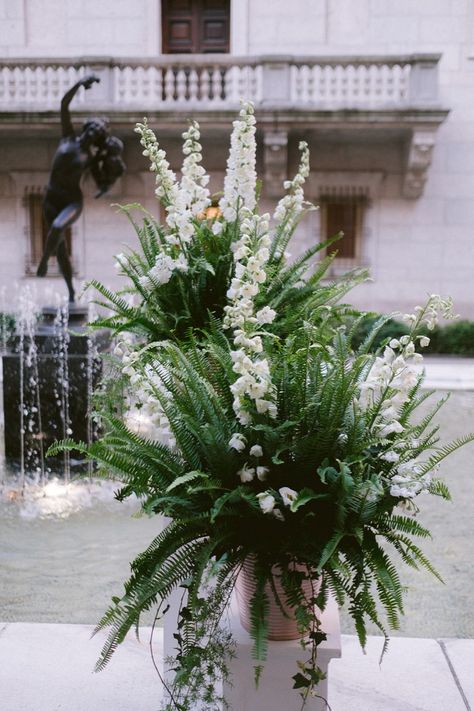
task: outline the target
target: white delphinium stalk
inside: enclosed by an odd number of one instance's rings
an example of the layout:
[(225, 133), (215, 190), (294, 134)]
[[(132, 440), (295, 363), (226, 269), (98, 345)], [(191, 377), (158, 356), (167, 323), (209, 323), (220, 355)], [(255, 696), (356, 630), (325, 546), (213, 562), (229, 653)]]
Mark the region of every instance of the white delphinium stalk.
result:
[(200, 143), (200, 133), (198, 121), (193, 121), (187, 131), (181, 135), (184, 141), (183, 148), (183, 152), (185, 156), (182, 168), (182, 178), (180, 184), (180, 190), (186, 194), (187, 200), (186, 206), (191, 212), (194, 217), (202, 212), (211, 204), (210, 195), (207, 186), (209, 182), (209, 177), (201, 164), (202, 156), (202, 147)]
[[(384, 350), (383, 355), (376, 358), (366, 378), (360, 385), (360, 394), (358, 402), (363, 411), (375, 407), (376, 413), (372, 425), (373, 429), (382, 440), (392, 434), (403, 432), (403, 427), (398, 420), (401, 408), (408, 400), (410, 392), (418, 380), (419, 374), (416, 367), (422, 358), (420, 354), (415, 353), (414, 344), (410, 337), (399, 341), (393, 339)], [(394, 454), (388, 452), (382, 457), (388, 461), (393, 460)]]
[(144, 149), (142, 154), (150, 159), (150, 170), (155, 173), (156, 185), (155, 193), (162, 204), (166, 207), (171, 204), (175, 203), (178, 193), (179, 188), (177, 183), (175, 174), (170, 170), (165, 151), (160, 149), (158, 141), (152, 129), (149, 128), (146, 117), (142, 123), (137, 123), (134, 130), (140, 135), (140, 142)]
[(310, 170), (309, 161), (309, 149), (308, 145), (305, 141), (301, 141), (298, 147), (301, 152), (300, 163), (295, 177), (290, 181), (284, 181), (283, 186), (288, 192), (278, 203), (273, 216), (278, 222), (286, 221), (290, 216), (293, 222), (300, 215), (304, 208), (304, 195), (303, 186), (309, 175)]
[(174, 271), (186, 272), (188, 269), (188, 264), (184, 255), (180, 254), (176, 259), (163, 253), (159, 253), (156, 258), (155, 264), (146, 275), (141, 276), (138, 280), (141, 287), (146, 290), (152, 290), (156, 287), (169, 282)]
[[(185, 157), (183, 165), (181, 182), (178, 186), (174, 173), (170, 170), (165, 152), (160, 149), (155, 134), (148, 126), (145, 119), (143, 124), (138, 123), (135, 130), (141, 137), (140, 141), (144, 148), (143, 154), (149, 158), (151, 163), (150, 169), (155, 172), (157, 186), (155, 193), (167, 211), (167, 221), (170, 231), (165, 238), (167, 242), (152, 268), (138, 279), (140, 285), (145, 291), (150, 291), (160, 285), (168, 283), (175, 271), (187, 272), (188, 268), (185, 245), (191, 240), (194, 230), (192, 219), (210, 204), (209, 193), (206, 187), (209, 178), (200, 164), (202, 158), (198, 123), (193, 122), (188, 131), (183, 134), (184, 143), (183, 150)], [(119, 268), (124, 266), (123, 259), (117, 258)]]
[(396, 468), (395, 473), (391, 478), (390, 493), (394, 497), (406, 499), (411, 499), (423, 492), (428, 491), (432, 480), (432, 476), (431, 472), (423, 473), (422, 465), (414, 460), (410, 460), (401, 464)]
[(170, 424), (159, 400), (156, 396), (156, 390), (163, 391), (164, 387), (158, 373), (148, 364), (143, 368), (139, 367), (140, 361), (140, 354), (134, 346), (132, 337), (128, 334), (124, 334), (121, 341), (116, 345), (114, 352), (122, 361), (122, 373), (128, 377), (131, 385), (127, 399), (127, 410), (124, 416), (125, 422), (130, 429), (137, 432), (171, 448), (176, 448), (176, 441), (171, 431)]
[(224, 194), (219, 204), (226, 221), (233, 222), (237, 216), (237, 211), (241, 208), (246, 208), (252, 212), (256, 203), (256, 151), (254, 106), (251, 102), (243, 102), (239, 115), (239, 119), (233, 122), (233, 129), (231, 137), (231, 143), (224, 185)]
[(184, 159), (182, 169), (182, 175), (175, 201), (167, 207), (167, 223), (172, 230), (176, 232), (179, 240), (185, 243), (190, 241), (194, 233), (194, 227), (192, 221), (198, 214), (203, 212), (211, 203), (208, 187), (209, 177), (201, 165), (202, 155), (201, 150), (199, 124), (193, 120), (188, 130), (182, 134)]
[(453, 311), (453, 301), (451, 297), (444, 298), (437, 294), (431, 294), (425, 306), (416, 306), (413, 314), (404, 314), (402, 318), (406, 323), (410, 325), (412, 331), (419, 329), (420, 326), (425, 325), (429, 330), (433, 330), (439, 322), (440, 315), (447, 320), (451, 320), (459, 317)]
[(234, 363), (233, 370), (239, 376), (231, 388), (234, 398), (234, 410), (241, 424), (250, 424), (252, 417), (249, 407), (249, 401), (253, 401), (255, 411), (262, 414), (267, 412), (272, 418), (277, 415), (268, 360), (260, 355), (263, 350), (262, 338), (257, 329), (264, 323), (271, 323), (277, 314), (271, 309), (262, 309), (254, 316), (254, 301), (259, 292), (260, 285), (266, 281), (266, 273), (264, 267), (268, 259), (270, 239), (268, 235), (269, 223), (269, 215), (258, 216), (251, 214), (245, 207), (242, 211), (243, 217), (240, 238), (233, 246), (235, 267), (235, 274), (227, 294), (230, 304), (225, 307), (224, 327), (232, 329), (234, 335), (233, 342), (237, 349), (230, 353)]
[[(416, 334), (421, 327), (426, 326), (432, 330), (438, 322), (440, 312), (445, 319), (454, 318), (452, 298), (444, 299), (437, 295), (431, 295), (425, 306), (416, 306), (413, 314), (405, 314), (404, 319), (411, 327), (410, 333), (390, 340), (381, 356), (376, 357), (366, 378), (360, 385), (360, 392), (357, 404), (363, 410), (372, 410), (374, 414), (371, 424), (374, 433), (387, 445), (387, 449), (380, 454), (380, 459), (394, 465), (394, 475), (391, 480), (391, 492), (393, 496), (410, 498), (427, 489), (431, 480), (429, 476), (420, 477), (421, 467), (413, 460), (399, 463), (400, 457), (396, 449), (405, 444), (404, 440), (392, 442), (386, 439), (394, 434), (399, 435), (403, 433), (404, 427), (399, 421), (401, 410), (410, 398), (410, 393), (420, 377), (417, 366), (423, 361), (422, 355), (416, 352), (416, 343), (418, 339), (420, 347), (428, 347), (430, 338)], [(416, 443), (410, 444), (414, 448)]]

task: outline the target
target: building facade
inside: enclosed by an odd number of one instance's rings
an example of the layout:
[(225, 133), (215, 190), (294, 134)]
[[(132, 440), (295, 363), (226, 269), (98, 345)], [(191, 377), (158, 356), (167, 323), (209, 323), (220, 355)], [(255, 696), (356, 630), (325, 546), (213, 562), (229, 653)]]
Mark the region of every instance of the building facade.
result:
[(407, 310), (433, 292), (453, 296), (457, 312), (474, 319), (474, 0), (262, 0), (18, 0), (0, 0), (0, 280), (6, 308), (15, 308), (18, 286), (34, 283), (43, 302), (49, 289), (65, 290), (53, 265), (47, 279), (41, 282), (34, 276), (44, 237), (40, 204), (60, 134), (59, 102), (66, 89), (84, 75), (94, 73), (102, 80), (87, 92), (81, 90), (71, 107), (77, 128), (88, 115), (109, 116), (111, 132), (124, 140), (127, 171), (107, 196), (95, 201), (92, 181), (84, 182), (85, 207), (69, 238), (77, 283), (94, 278), (118, 287), (113, 255), (136, 243), (127, 221), (110, 203), (138, 203), (158, 215), (153, 182), (132, 127), (146, 115), (176, 171), (181, 164), (180, 136), (191, 116), (201, 123), (205, 166), (211, 177), (211, 190), (221, 190), (232, 122), (242, 97), (254, 100), (258, 122), (259, 172), (264, 182), (262, 201), (270, 210), (281, 193), (281, 182), (296, 171), (299, 140), (306, 139), (311, 146), (311, 172), (305, 195), (321, 207), (299, 226), (295, 252), (344, 230), (333, 272), (363, 265), (370, 270), (372, 280), (356, 288), (350, 299), (361, 308), (384, 311)]

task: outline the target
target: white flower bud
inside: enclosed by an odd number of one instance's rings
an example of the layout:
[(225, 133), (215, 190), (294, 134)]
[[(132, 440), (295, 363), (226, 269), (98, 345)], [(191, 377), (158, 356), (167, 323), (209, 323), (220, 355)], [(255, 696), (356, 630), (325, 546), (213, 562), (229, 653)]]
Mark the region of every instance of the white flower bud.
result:
[(264, 514), (270, 513), (274, 510), (275, 504), (275, 499), (272, 495), (267, 492), (263, 492), (256, 495), (261, 509)]

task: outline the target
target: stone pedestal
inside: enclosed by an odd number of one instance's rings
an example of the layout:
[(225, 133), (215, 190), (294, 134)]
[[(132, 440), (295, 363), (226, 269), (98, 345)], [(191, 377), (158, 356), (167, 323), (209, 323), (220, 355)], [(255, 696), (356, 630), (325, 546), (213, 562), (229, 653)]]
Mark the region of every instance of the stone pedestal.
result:
[[(36, 470), (44, 453), (53, 442), (66, 436), (70, 436), (77, 440), (87, 441), (91, 440), (91, 424), (89, 417), (90, 395), (101, 374), (101, 360), (96, 353), (106, 347), (108, 338), (107, 333), (90, 335), (87, 329), (87, 309), (71, 304), (66, 323), (57, 325), (57, 308), (44, 307), (41, 319), (32, 333), (14, 334), (9, 343), (9, 349), (3, 356), (3, 398), (6, 462), (13, 470), (22, 467), (27, 473)], [(62, 474), (62, 457), (55, 462), (49, 458), (47, 464), (58, 474)]]
[[(248, 632), (241, 626), (236, 604), (234, 599), (231, 610), (231, 630), (237, 644), (236, 657), (231, 662), (230, 666), (232, 685), (225, 685), (224, 696), (234, 711), (300, 711), (302, 700), (297, 691), (292, 688), (293, 684), (292, 676), (297, 672), (297, 661), (305, 659), (305, 651), (301, 647), (298, 640), (281, 642), (272, 641), (268, 642), (268, 655), (257, 690), (254, 681), (254, 671), (255, 661), (251, 655), (252, 641)], [(327, 675), (330, 660), (341, 656), (341, 647), (339, 615), (335, 601), (331, 598), (322, 617), (322, 629), (327, 635), (327, 640), (318, 647), (318, 665)], [(319, 698), (309, 699), (305, 707), (305, 711), (327, 711), (328, 677), (318, 685)]]

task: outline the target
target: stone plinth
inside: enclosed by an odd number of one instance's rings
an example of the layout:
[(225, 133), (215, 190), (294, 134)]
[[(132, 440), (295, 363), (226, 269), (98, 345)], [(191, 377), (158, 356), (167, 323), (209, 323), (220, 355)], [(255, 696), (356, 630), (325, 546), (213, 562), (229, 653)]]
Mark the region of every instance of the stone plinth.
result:
[[(300, 711), (302, 700), (297, 691), (292, 688), (293, 684), (292, 676), (297, 672), (297, 661), (305, 659), (308, 654), (301, 647), (298, 640), (281, 642), (269, 641), (267, 658), (257, 690), (253, 681), (255, 661), (251, 653), (253, 644), (249, 634), (241, 625), (236, 604), (234, 599), (231, 609), (231, 630), (237, 645), (236, 656), (230, 663), (232, 685), (225, 685), (224, 694), (233, 711)], [(322, 629), (327, 635), (327, 640), (318, 647), (318, 666), (327, 674), (330, 660), (341, 656), (341, 641), (338, 609), (335, 601), (331, 598), (322, 617)], [(318, 685), (319, 698), (309, 699), (305, 707), (306, 711), (327, 711), (328, 685), (328, 677)]]

